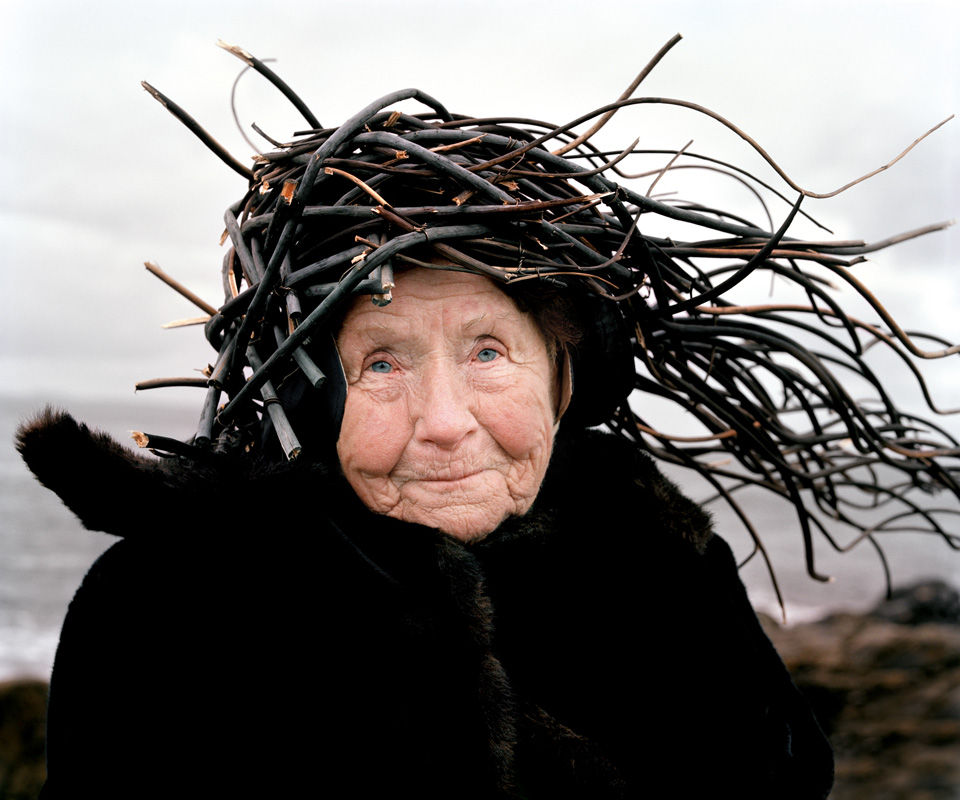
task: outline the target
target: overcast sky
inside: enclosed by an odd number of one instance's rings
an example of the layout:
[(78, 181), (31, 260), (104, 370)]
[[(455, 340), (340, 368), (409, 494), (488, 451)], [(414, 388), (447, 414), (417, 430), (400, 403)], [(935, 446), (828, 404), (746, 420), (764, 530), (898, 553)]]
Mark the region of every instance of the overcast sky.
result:
[[(300, 2), (88, 2), (0, 0), (5, 15), (0, 38), (0, 242), (1, 246), (0, 369), (5, 389), (69, 402), (70, 395), (95, 395), (142, 404), (158, 400), (131, 394), (135, 380), (192, 372), (213, 356), (198, 328), (162, 331), (167, 320), (195, 315), (193, 308), (145, 272), (141, 262), (152, 259), (214, 303), (219, 305), (222, 211), (245, 190), (241, 179), (221, 164), (139, 87), (144, 78), (182, 105), (242, 160), (251, 156), (230, 115), (229, 93), (242, 62), (213, 45), (219, 37), (267, 60), (307, 101), (324, 124), (336, 124), (371, 100), (394, 89), (416, 85), (462, 114), (506, 113), (564, 122), (616, 98), (651, 55), (677, 31), (685, 36), (648, 79), (639, 93), (693, 100), (727, 117), (757, 139), (798, 183), (817, 192), (833, 189), (889, 160), (926, 129), (960, 109), (960, 19), (954, 0), (790, 2), (502, 2)], [(837, 199), (807, 205), (842, 238), (874, 238), (957, 216), (960, 208), (960, 122), (954, 120), (894, 168)], [(960, 234), (954, 229), (879, 256), (867, 275), (910, 327), (923, 325), (958, 340)], [(677, 148), (694, 138), (694, 148), (753, 165), (748, 147), (726, 131), (686, 110), (647, 106), (622, 113), (603, 141), (618, 149), (640, 135), (641, 146)], [(304, 122), (258, 75), (241, 81), (237, 107), (245, 125), (253, 121), (281, 140)]]

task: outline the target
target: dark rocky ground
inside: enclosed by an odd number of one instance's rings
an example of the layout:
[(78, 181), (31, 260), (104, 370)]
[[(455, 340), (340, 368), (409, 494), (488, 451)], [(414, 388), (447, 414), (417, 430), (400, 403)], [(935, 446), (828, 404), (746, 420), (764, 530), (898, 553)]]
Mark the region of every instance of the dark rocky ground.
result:
[(44, 754), (47, 683), (42, 681), (17, 681), (0, 684), (0, 800), (36, 800), (45, 777)]
[(960, 796), (960, 596), (942, 583), (929, 583), (903, 591), (868, 615), (839, 614), (816, 623), (781, 629), (768, 619), (763, 622), (797, 683), (813, 705), (833, 745), (836, 757), (836, 784), (830, 800), (958, 800)]
[[(764, 624), (796, 680), (811, 701), (834, 746), (837, 760), (837, 781), (830, 800), (958, 800), (960, 796), (960, 595), (944, 584), (932, 583), (908, 589), (867, 615), (840, 614), (821, 621), (783, 629), (767, 618)], [(44, 721), (47, 685), (42, 680), (0, 683), (0, 800), (35, 800), (43, 781)]]

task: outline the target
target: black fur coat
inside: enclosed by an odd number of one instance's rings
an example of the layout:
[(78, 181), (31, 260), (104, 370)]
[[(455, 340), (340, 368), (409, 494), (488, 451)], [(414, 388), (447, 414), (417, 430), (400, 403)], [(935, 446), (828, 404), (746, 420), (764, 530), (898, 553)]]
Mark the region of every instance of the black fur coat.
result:
[(232, 461), (210, 467), (140, 457), (64, 415), (48, 413), (20, 431), (18, 444), (29, 467), (90, 527), (123, 537), (90, 569), (65, 620), (51, 686), (48, 740), (49, 779), (42, 798), (163, 796), (501, 798), (711, 797), (823, 798), (833, 778), (830, 748), (749, 607), (728, 546), (711, 532), (707, 514), (677, 491), (648, 459), (615, 438), (592, 432), (561, 434), (541, 495), (528, 515), (509, 520), (483, 542), (468, 547), (429, 529), (370, 514), (334, 469), (304, 462), (252, 475)]

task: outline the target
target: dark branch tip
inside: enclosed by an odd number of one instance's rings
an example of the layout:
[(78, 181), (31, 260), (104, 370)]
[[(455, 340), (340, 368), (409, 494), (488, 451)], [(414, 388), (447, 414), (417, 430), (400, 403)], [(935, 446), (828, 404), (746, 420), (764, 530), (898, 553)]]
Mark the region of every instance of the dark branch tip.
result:
[(231, 45), (219, 39), (216, 44), (221, 48), (232, 54), (244, 62), (249, 66), (254, 66), (254, 57), (247, 51), (240, 47), (233, 45)]

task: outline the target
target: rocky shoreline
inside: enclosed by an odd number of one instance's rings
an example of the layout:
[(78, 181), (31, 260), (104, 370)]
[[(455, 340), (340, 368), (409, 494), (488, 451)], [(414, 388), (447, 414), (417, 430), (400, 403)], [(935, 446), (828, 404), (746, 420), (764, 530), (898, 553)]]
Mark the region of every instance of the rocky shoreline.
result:
[[(867, 615), (838, 614), (817, 622), (782, 628), (769, 618), (763, 618), (764, 626), (797, 682), (812, 704), (835, 749), (837, 778), (830, 800), (956, 800), (960, 795), (960, 596), (954, 589), (936, 581), (905, 589)], [(35, 800), (45, 777), (43, 757), (47, 684), (39, 679), (0, 683), (0, 798), (7, 800)]]
[(769, 618), (762, 622), (796, 681), (813, 706), (836, 752), (836, 782), (830, 800), (956, 800), (960, 795), (960, 595), (950, 587), (937, 581), (902, 590), (867, 615), (838, 614), (814, 623), (781, 628)]
[(36, 800), (46, 775), (44, 759), (46, 710), (48, 683), (40, 680), (22, 680), (0, 683), (0, 797), (4, 800)]

